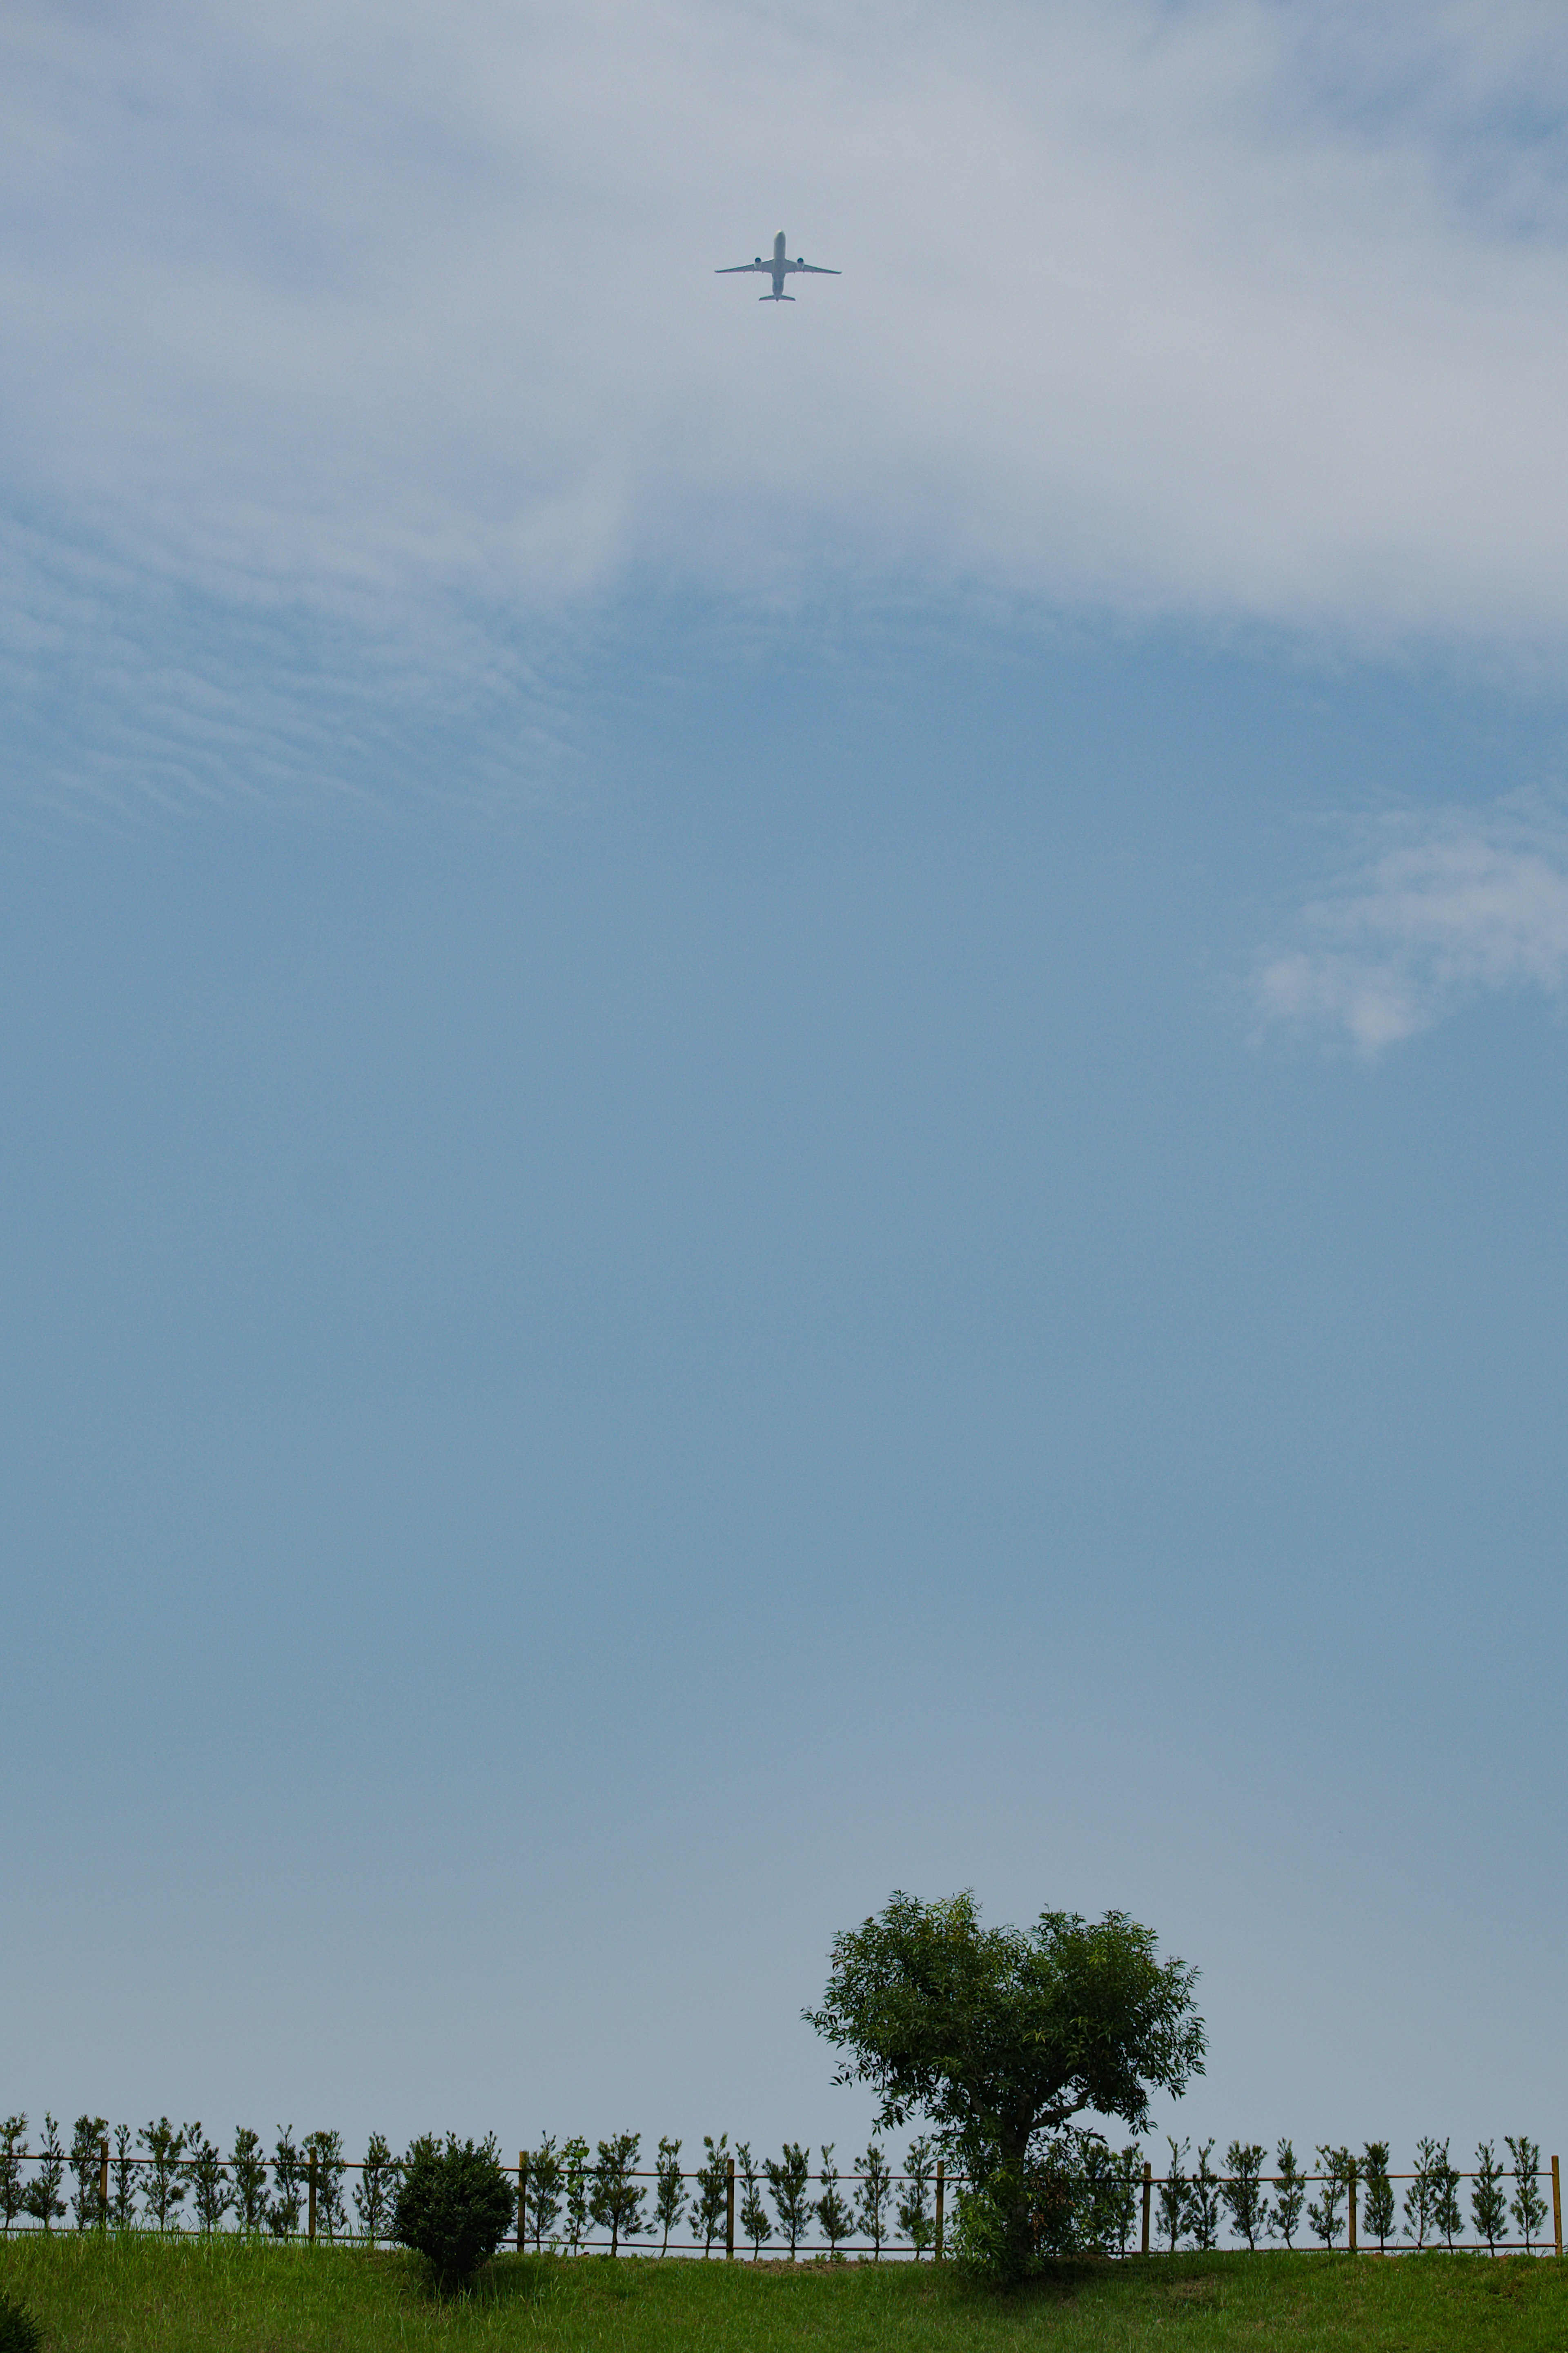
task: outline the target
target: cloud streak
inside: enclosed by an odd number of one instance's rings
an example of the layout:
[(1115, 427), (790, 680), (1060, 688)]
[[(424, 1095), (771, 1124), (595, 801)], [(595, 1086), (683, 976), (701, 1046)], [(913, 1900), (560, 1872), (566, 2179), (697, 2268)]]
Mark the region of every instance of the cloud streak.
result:
[(1344, 1045), (1369, 1060), (1427, 1029), (1460, 1005), (1485, 992), (1532, 989), (1559, 999), (1568, 988), (1568, 810), (1538, 801), (1515, 799), (1481, 810), (1450, 809), (1430, 817), (1389, 818), (1363, 832), (1366, 853), (1330, 890), (1304, 908), (1294, 944), (1261, 961), (1255, 977), (1256, 1006), (1266, 1029), (1283, 1026)]

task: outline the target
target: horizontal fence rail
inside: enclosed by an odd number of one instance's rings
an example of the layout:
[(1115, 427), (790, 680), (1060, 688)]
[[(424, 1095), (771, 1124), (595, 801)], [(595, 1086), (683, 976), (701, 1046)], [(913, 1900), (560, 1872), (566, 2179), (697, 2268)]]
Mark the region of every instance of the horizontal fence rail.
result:
[[(547, 2183), (541, 2204), (539, 2154), (523, 2151), (504, 2171), (517, 2180), (516, 2251), (761, 2260), (779, 2261), (792, 2231), (764, 2163), (742, 2169), (721, 2148), (704, 2168), (618, 2168), (616, 2181), (636, 2186), (634, 2209), (614, 2232), (592, 2229), (587, 2209), (603, 2170), (569, 2149), (546, 2151)], [(1550, 2183), (1550, 2200), (1536, 2197), (1542, 2235), (1467, 2239), (1436, 2228), (1428, 2211), (1417, 2235), (1388, 2226), (1375, 2249), (1356, 2207), (1369, 2187), (1368, 2170), (1359, 2159), (1342, 2171), (1241, 2176), (1131, 2169), (1126, 2153), (1101, 2179), (1116, 2185), (1121, 2242), (1098, 2251), (1126, 2257), (1135, 2232), (1142, 2256), (1192, 2250), (1194, 2233), (1181, 2204), (1199, 2186), (1212, 2200), (1207, 2229), (1195, 2242), (1203, 2249), (1219, 2245), (1218, 2200), (1247, 2179), (1258, 2191), (1300, 2191), (1290, 2235), (1322, 2251), (1394, 2255), (1423, 2252), (1563, 2254), (1559, 2157), (1532, 2170), (1500, 2168), (1490, 2174), (1444, 2167), (1452, 2192), (1489, 2179), (1501, 2193)], [(0, 2131), (0, 2227), (5, 2236), (47, 2232), (71, 2212), (74, 2231), (131, 2229), (176, 2237), (237, 2232), (235, 2161), (208, 2146), (200, 2155), (143, 2154), (100, 2138), (95, 2149), (21, 2147)], [(967, 2177), (935, 2158), (921, 2173), (832, 2170), (793, 2174), (795, 2227), (791, 2259), (945, 2260), (951, 2195), (967, 2188)], [(367, 2246), (388, 2242), (401, 2160), (390, 2155), (357, 2160), (299, 2147), (282, 2168), (258, 2147), (247, 2152), (262, 2219), (250, 2227), (258, 2239)], [(1302, 2233), (1306, 2192), (1329, 2189), (1344, 2201), (1328, 2239), (1311, 2222)], [(828, 2196), (851, 2193), (836, 2236), (807, 2236)], [(355, 2208), (380, 2215), (380, 2226), (350, 2228), (341, 2189), (347, 2175), (360, 2176)], [(888, 2225), (880, 2236), (864, 2221), (867, 2187), (881, 2183)], [(675, 2184), (668, 2229), (642, 2205)], [(1373, 2178), (1394, 2189), (1432, 2180), (1432, 2174), (1384, 2172)], [(194, 2190), (195, 2205), (207, 2189), (206, 2219), (180, 2211)], [(1280, 2240), (1265, 2210), (1258, 2215), (1258, 2234)], [(774, 2201), (774, 2216), (755, 2211), (764, 2187)], [(679, 2240), (675, 2232), (696, 2224), (706, 2236)], [(894, 2228), (901, 2205), (919, 2227)], [(1155, 2194), (1174, 2192), (1158, 2219)], [(140, 2211), (133, 2193), (138, 2172), (144, 2178)], [(379, 2210), (368, 2196), (374, 2180), (382, 2188)], [(752, 2200), (752, 2228), (739, 2197)], [(59, 2195), (70, 2177), (70, 2207)], [(162, 2203), (149, 2203), (149, 2180)]]

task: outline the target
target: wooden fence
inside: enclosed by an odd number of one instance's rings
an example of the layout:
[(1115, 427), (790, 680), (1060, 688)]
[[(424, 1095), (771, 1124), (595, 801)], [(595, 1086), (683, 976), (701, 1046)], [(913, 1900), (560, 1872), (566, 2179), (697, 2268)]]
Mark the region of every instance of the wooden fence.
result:
[[(640, 2221), (635, 2241), (620, 2238), (617, 2251), (646, 2257), (665, 2253), (708, 2257), (721, 2246), (724, 2260), (736, 2260), (736, 2160), (729, 2157), (726, 2161), (724, 2223), (709, 2242), (668, 2241), (654, 2247), (655, 2226)], [(1552, 2242), (1499, 2241), (1500, 2251), (1563, 2253), (1563, 2217), (1560, 2160), (1555, 2153), (1532, 2180), (1551, 2179)], [(1365, 2186), (1365, 2174), (1353, 2163), (1343, 2175), (1298, 2175), (1294, 2179), (1304, 2189), (1335, 2182), (1347, 2193), (1344, 2253), (1359, 2253), (1356, 2189)], [(1140, 2252), (1144, 2257), (1162, 2251), (1152, 2243), (1152, 2194), (1177, 2180), (1190, 2190), (1196, 2176), (1155, 2176), (1148, 2162), (1131, 2186), (1141, 2206)], [(934, 2262), (945, 2260), (947, 2191), (963, 2184), (964, 2176), (948, 2173), (944, 2160), (938, 2159), (931, 2178), (933, 2198), (930, 2250)], [(306, 2242), (318, 2243), (321, 2162), (312, 2154), (300, 2170)], [(796, 2239), (796, 2255), (835, 2254), (850, 2242), (857, 2260), (867, 2260), (868, 2232), (848, 2231), (837, 2241)], [(521, 2150), (516, 2167), (502, 2169), (518, 2177), (516, 2244), (519, 2253), (527, 2250), (530, 2152)], [(110, 2152), (107, 2140), (100, 2140), (98, 2151), (99, 2216), (106, 2218), (110, 2210)], [(918, 2260), (924, 2250), (910, 2243), (897, 2243), (890, 2234), (877, 2252), (878, 2259)], [(584, 2233), (570, 2242), (574, 2253), (608, 2253), (613, 2240)], [(860, 2184), (868, 2177), (856, 2173), (806, 2174), (802, 2182)], [(1468, 2253), (1487, 2252), (1487, 2242), (1436, 2239), (1429, 2246)], [(334, 2176), (366, 2172), (367, 2161), (332, 2158), (330, 2163)], [(124, 2152), (115, 2154), (114, 2166), (153, 2167), (158, 2160)], [(628, 2182), (657, 2184), (662, 2177), (657, 2172), (635, 2171), (622, 2177)], [(11, 2152), (18, 2165), (38, 2163), (42, 2152), (24, 2148)], [(195, 2161), (183, 2158), (168, 2163), (170, 2172), (191, 2174)], [(1399, 2254), (1415, 2251), (1407, 2238), (1379, 2252)], [(694, 2171), (676, 2174), (681, 2184), (704, 2182), (709, 2175)], [(891, 2172), (886, 2178), (893, 2191), (915, 2177)], [(1258, 2176), (1259, 2188), (1279, 2188), (1283, 2176)], [(1234, 2178), (1209, 2175), (1206, 2185), (1217, 2192)], [(1391, 2174), (1382, 2177), (1392, 2184), (1415, 2181), (1415, 2174)], [(345, 2231), (340, 2236), (349, 2242), (363, 2243), (366, 2233)], [(1475, 2172), (1454, 2172), (1456, 2185), (1480, 2179)], [(49, 2226), (24, 2221), (23, 2232)], [(595, 2168), (584, 2167), (583, 2179), (591, 2181)], [(787, 2229), (771, 2233), (773, 2240), (788, 2236)], [(559, 2246), (561, 2233), (553, 2233), (551, 2243)]]

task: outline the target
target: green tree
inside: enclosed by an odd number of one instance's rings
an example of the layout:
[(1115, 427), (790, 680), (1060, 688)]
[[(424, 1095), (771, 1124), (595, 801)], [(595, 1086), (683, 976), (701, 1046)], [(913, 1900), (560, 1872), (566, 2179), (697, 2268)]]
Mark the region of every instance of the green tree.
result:
[(1294, 2232), (1300, 2224), (1305, 2196), (1306, 2179), (1299, 2169), (1291, 2141), (1285, 2137), (1278, 2146), (1276, 2156), (1277, 2172), (1274, 2184), (1276, 2195), (1268, 2210), (1267, 2226), (1269, 2235), (1282, 2237), (1288, 2251), (1292, 2250)]
[(1167, 2237), (1169, 2252), (1173, 2254), (1188, 2224), (1190, 2202), (1190, 2186), (1184, 2170), (1190, 2145), (1186, 2139), (1180, 2141), (1167, 2135), (1170, 2156), (1167, 2176), (1158, 2186), (1157, 2205), (1162, 2233)]
[(1072, 2119), (1086, 2110), (1144, 2128), (1152, 2089), (1179, 2094), (1203, 2065), (1205, 2034), (1192, 2000), (1196, 1974), (1178, 1960), (1158, 1961), (1154, 1934), (1116, 1912), (1096, 1924), (1066, 1913), (1043, 1913), (1032, 1929), (983, 1929), (971, 1893), (930, 1905), (897, 1893), (881, 1915), (835, 1938), (824, 2005), (805, 2017), (846, 2057), (837, 2081), (869, 2083), (880, 2094), (879, 2126), (900, 2126), (917, 2111), (931, 2120), (944, 2146), (958, 2154), (971, 2185), (997, 2211), (994, 2269), (1010, 2277), (1027, 2268), (1031, 2256), (1030, 2166)]
[(347, 2219), (342, 2189), (346, 2168), (340, 2132), (319, 2129), (307, 2136), (301, 2148), (308, 2168), (313, 2160), (316, 2173), (316, 2215), (318, 2233), (333, 2242), (346, 2227)]
[(566, 2232), (566, 2253), (574, 2256), (581, 2252), (588, 2222), (588, 2145), (585, 2139), (573, 2135), (563, 2143), (561, 2153), (563, 2183)]
[(200, 2121), (184, 2126), (195, 2205), (201, 2229), (205, 2234), (218, 2229), (234, 2202), (234, 2194), (218, 2147), (205, 2137)]
[(810, 2178), (808, 2153), (803, 2146), (785, 2142), (781, 2161), (764, 2160), (763, 2168), (779, 2217), (782, 2233), (787, 2239), (790, 2262), (795, 2262), (798, 2242), (808, 2227), (811, 2210), (807, 2190)]
[(691, 2206), (692, 2225), (702, 2239), (704, 2257), (710, 2256), (713, 2241), (724, 2229), (727, 2218), (729, 2192), (729, 2153), (727, 2134), (721, 2134), (717, 2143), (709, 2136), (702, 2137), (706, 2158), (696, 2172), (698, 2193)]
[(1307, 2205), (1307, 2220), (1326, 2248), (1331, 2247), (1339, 2232), (1349, 2177), (1349, 2152), (1342, 2149), (1321, 2147), (1316, 2150), (1322, 2171), (1320, 2179), (1321, 2197)]
[(26, 2307), (8, 2295), (0, 2290), (0, 2353), (44, 2353), (45, 2340), (42, 2328)]
[(53, 2221), (64, 2216), (68, 2209), (59, 2193), (66, 2168), (66, 2152), (59, 2139), (57, 2121), (46, 2111), (44, 2140), (35, 2158), (35, 2170), (23, 2193), (23, 2211), (40, 2221), (46, 2233), (51, 2232)]
[(373, 2246), (391, 2231), (401, 2169), (384, 2135), (372, 2132), (368, 2139), (359, 2183), (353, 2189), (353, 2203), (359, 2217), (362, 2233)]
[(1217, 2241), (1221, 2199), (1221, 2184), (1209, 2161), (1215, 2143), (1212, 2137), (1199, 2147), (1195, 2170), (1191, 2182), (1190, 2227), (1195, 2247), (1201, 2252), (1212, 2252)]
[(1362, 2168), (1365, 2187), (1363, 2213), (1363, 2229), (1369, 2238), (1375, 2237), (1381, 2254), (1394, 2226), (1396, 2208), (1395, 2192), (1388, 2172), (1390, 2151), (1388, 2144), (1373, 2142), (1364, 2144)]
[(538, 2148), (528, 2155), (526, 2182), (525, 2237), (531, 2235), (536, 2251), (541, 2250), (548, 2237), (552, 2244), (554, 2225), (561, 2211), (563, 2179), (563, 2160), (552, 2135), (544, 2135)]
[(303, 2175), (300, 2148), (294, 2143), (291, 2126), (281, 2128), (275, 2147), (273, 2165), (274, 2192), (268, 2213), (268, 2224), (273, 2235), (285, 2239), (293, 2236), (298, 2231), (303, 2205)]
[(147, 2154), (143, 2176), (143, 2200), (161, 2234), (166, 2231), (187, 2193), (188, 2185), (181, 2176), (181, 2166), (186, 2145), (184, 2130), (176, 2130), (166, 2116), (151, 2122), (138, 2133), (138, 2141)]
[(1527, 2252), (1532, 2252), (1532, 2237), (1544, 2220), (1546, 2208), (1536, 2185), (1540, 2170), (1540, 2147), (1526, 2137), (1505, 2137), (1505, 2145), (1510, 2152), (1516, 2191), (1510, 2209), (1520, 2228)]
[(642, 2204), (647, 2192), (634, 2182), (633, 2176), (640, 2146), (640, 2134), (625, 2133), (597, 2143), (597, 2161), (593, 2172), (590, 2197), (590, 2217), (601, 2228), (610, 2231), (612, 2257), (617, 2256), (620, 2237), (633, 2238), (643, 2231)]
[(873, 2139), (858, 2161), (859, 2181), (856, 2202), (856, 2221), (859, 2234), (872, 2242), (874, 2261), (879, 2261), (880, 2250), (887, 2233), (887, 2211), (892, 2189), (892, 2178), (886, 2156), (879, 2143)]
[(1436, 2170), (1438, 2159), (1438, 2144), (1430, 2137), (1417, 2142), (1415, 2169), (1404, 2200), (1405, 2235), (1419, 2248), (1425, 2246), (1426, 2234), (1433, 2222), (1436, 2191)]
[(1236, 2235), (1245, 2239), (1249, 2249), (1256, 2251), (1258, 2234), (1266, 2223), (1267, 2202), (1262, 2187), (1262, 2169), (1268, 2155), (1265, 2145), (1242, 2143), (1233, 2139), (1225, 2154), (1226, 2177), (1220, 2185), (1220, 2193)]
[(115, 2127), (113, 2158), (111, 2162), (109, 2220), (111, 2228), (117, 2232), (132, 2230), (137, 2226), (136, 2187), (136, 2160), (132, 2154), (132, 2134), (130, 2126), (122, 2124)]
[(1507, 2176), (1497, 2161), (1493, 2144), (1488, 2140), (1478, 2146), (1476, 2169), (1471, 2195), (1472, 2220), (1479, 2238), (1486, 2240), (1489, 2252), (1495, 2256), (1498, 2240), (1505, 2235), (1508, 2218), (1507, 2202), (1502, 2185)]
[(840, 2172), (832, 2163), (834, 2145), (828, 2143), (821, 2147), (822, 2168), (819, 2177), (822, 2193), (815, 2202), (815, 2211), (828, 2244), (830, 2258), (836, 2259), (839, 2242), (850, 2234), (855, 2221), (851, 2207), (839, 2191)]
[(249, 2127), (238, 2127), (228, 2161), (233, 2185), (237, 2226), (244, 2233), (254, 2234), (265, 2228), (268, 2211), (267, 2184), (268, 2168), (264, 2148), (258, 2135)]
[(479, 2143), (448, 2135), (444, 2145), (435, 2136), (422, 2136), (411, 2145), (404, 2165), (394, 2220), (394, 2237), (426, 2261), (437, 2290), (445, 2294), (462, 2288), (513, 2228), (517, 2196), (500, 2162), (493, 2136)]
[(69, 2155), (69, 2165), (75, 2185), (70, 2202), (76, 2227), (79, 2232), (101, 2227), (107, 2220), (106, 2204), (102, 2191), (102, 2149), (109, 2128), (107, 2118), (82, 2116), (76, 2121)]
[(28, 2119), (24, 2112), (8, 2116), (0, 2126), (0, 2213), (3, 2217), (5, 2236), (8, 2237), (15, 2217), (22, 2211), (23, 2179), (23, 2155), (26, 2143)]
[(931, 2246), (934, 2234), (934, 2222), (930, 2205), (930, 2193), (935, 2161), (932, 2141), (923, 2135), (912, 2140), (906, 2153), (902, 2187), (894, 2209), (899, 2227), (913, 2248), (918, 2262)]
[(658, 2146), (654, 2217), (662, 2232), (660, 2255), (667, 2254), (670, 2232), (680, 2222), (684, 2203), (684, 2185), (679, 2165), (681, 2140), (661, 2137)]
[(773, 2236), (773, 2224), (761, 2193), (760, 2176), (748, 2144), (737, 2144), (736, 2160), (743, 2188), (739, 2217), (742, 2232), (752, 2243), (754, 2262), (760, 2255), (761, 2246)]
[(1433, 2174), (1434, 2185), (1433, 2221), (1435, 2229), (1442, 2232), (1449, 2251), (1453, 2250), (1455, 2237), (1461, 2232), (1463, 2220), (1458, 2195), (1462, 2177), (1450, 2162), (1448, 2139), (1445, 2137), (1440, 2146)]

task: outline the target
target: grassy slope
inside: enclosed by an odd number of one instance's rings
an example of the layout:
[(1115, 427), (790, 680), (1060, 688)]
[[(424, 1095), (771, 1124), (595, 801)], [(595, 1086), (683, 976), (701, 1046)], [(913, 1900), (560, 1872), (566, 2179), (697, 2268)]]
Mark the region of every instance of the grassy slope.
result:
[(185, 2348), (223, 2348), (225, 2353), (356, 2353), (369, 2348), (525, 2348), (542, 2353), (705, 2353), (705, 2348), (831, 2347), (835, 2353), (977, 2352), (1048, 2341), (1052, 2353), (1206, 2353), (1216, 2348), (1376, 2348), (1399, 2353), (1506, 2346), (1509, 2353), (1559, 2353), (1568, 2339), (1568, 2263), (1435, 2255), (1389, 2261), (1305, 2254), (1185, 2256), (1072, 2269), (1014, 2299), (997, 2300), (926, 2265), (814, 2267), (501, 2258), (470, 2298), (443, 2306), (432, 2301), (407, 2257), (353, 2251), (131, 2239), (107, 2242), (25, 2238), (0, 2247), (0, 2285), (31, 2307), (58, 2353), (185, 2353)]

